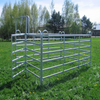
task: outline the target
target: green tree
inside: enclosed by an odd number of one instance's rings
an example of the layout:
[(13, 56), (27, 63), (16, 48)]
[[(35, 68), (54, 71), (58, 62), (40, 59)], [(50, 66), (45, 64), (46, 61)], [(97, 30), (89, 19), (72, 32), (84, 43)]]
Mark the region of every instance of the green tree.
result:
[(31, 29), (35, 32), (38, 25), (38, 12), (37, 5), (34, 3), (31, 8)]
[[(28, 15), (30, 18), (30, 13), (29, 0), (20, 0), (22, 1), (18, 3), (18, 7), (19, 13), (17, 17), (19, 16), (23, 16)], [(24, 18), (20, 19), (17, 19), (18, 27), (19, 30), (24, 33), (25, 31), (26, 19)]]
[(3, 8), (3, 10), (1, 16), (1, 33), (0, 34), (2, 34), (2, 38), (9, 39), (11, 34), (12, 24), (12, 10), (10, 2), (9, 4), (6, 3)]
[(50, 5), (51, 13), (52, 16), (54, 9), (54, 4), (53, 0), (52, 0)]
[(74, 5), (70, 0), (65, 0), (62, 10), (63, 13), (62, 14), (64, 18), (65, 24), (65, 32), (68, 33), (73, 34), (71, 33), (77, 34), (75, 33), (80, 33), (81, 29), (81, 22), (78, 10), (78, 4)]
[[(28, 15), (30, 16), (30, 8), (28, 4), (29, 1), (27, 0), (23, 0), (25, 1), (21, 0), (21, 2), (17, 3), (19, 4), (15, 3), (12, 9), (11, 3), (8, 4), (6, 3), (3, 8), (0, 20), (0, 35), (2, 38), (9, 39), (12, 33), (15, 33), (15, 18), (19, 16), (23, 16)], [(20, 24), (21, 22), (21, 20), (18, 20), (18, 24), (16, 25), (18, 25), (18, 29), (22, 30), (21, 31), (21, 32), (25, 32), (25, 20), (22, 21), (22, 24)]]
[(78, 10), (78, 5), (77, 3), (74, 7), (74, 20), (71, 27), (72, 28), (72, 32), (73, 34), (77, 34), (80, 33), (81, 29), (81, 22)]
[(49, 30), (53, 30), (54, 34), (55, 33), (59, 31), (62, 30), (64, 23), (64, 21), (63, 16), (62, 18), (59, 12), (57, 13), (56, 13), (55, 9), (51, 17), (52, 18), (48, 21), (47, 25), (47, 27)]
[(92, 29), (92, 21), (91, 23), (89, 19), (86, 19), (88, 18), (84, 15), (81, 20), (82, 24), (82, 33), (85, 34), (90, 30)]
[(50, 18), (50, 16), (49, 12), (45, 7), (44, 19), (44, 24), (46, 24)]
[(41, 15), (42, 21), (42, 25), (46, 24), (45, 23), (45, 14), (47, 10), (47, 8), (45, 7), (43, 7)]
[(63, 13), (61, 14), (63, 15), (66, 27), (70, 27), (71, 26), (74, 19), (73, 17), (74, 9), (73, 11), (74, 6), (73, 3), (68, 0), (65, 0), (62, 10)]
[(38, 11), (38, 22), (39, 28), (41, 26), (43, 18), (42, 15), (42, 5), (40, 5)]
[(19, 12), (18, 5), (15, 3), (12, 10), (12, 16), (15, 18), (19, 16)]
[(18, 5), (19, 11), (19, 16), (23, 16), (28, 15), (30, 16), (30, 9), (29, 4), (29, 0), (21, 0), (21, 3), (20, 1)]
[(49, 19), (50, 17), (49, 11), (48, 11), (46, 7), (43, 7), (43, 10), (41, 5), (40, 7), (39, 5), (39, 28), (41, 24), (42, 25), (45, 25)]
[(74, 21), (74, 5), (71, 1), (67, 0), (65, 0), (63, 5), (62, 12), (63, 12), (62, 15), (64, 19), (65, 25), (65, 30), (63, 30), (67, 33), (70, 33), (71, 35), (72, 31), (72, 27), (71, 27)]

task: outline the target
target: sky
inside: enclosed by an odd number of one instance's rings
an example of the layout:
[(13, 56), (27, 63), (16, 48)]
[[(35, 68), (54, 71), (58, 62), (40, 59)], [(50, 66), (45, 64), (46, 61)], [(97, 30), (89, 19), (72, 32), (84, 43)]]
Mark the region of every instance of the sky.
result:
[[(89, 18), (92, 23), (96, 22), (97, 24), (100, 23), (100, 0), (71, 0), (74, 4), (78, 4), (79, 8), (79, 14), (81, 19), (84, 15), (88, 18)], [(31, 0), (31, 1), (36, 3), (39, 8), (39, 5), (46, 6), (48, 10), (50, 9), (50, 5), (52, 0)], [(61, 14), (62, 11), (62, 7), (63, 5), (65, 0), (53, 0), (54, 2), (54, 7), (56, 11), (60, 11)], [(9, 3), (9, 1), (12, 5), (12, 7), (14, 3), (19, 1), (21, 0), (0, 0), (0, 14), (1, 16), (2, 9), (5, 3)]]

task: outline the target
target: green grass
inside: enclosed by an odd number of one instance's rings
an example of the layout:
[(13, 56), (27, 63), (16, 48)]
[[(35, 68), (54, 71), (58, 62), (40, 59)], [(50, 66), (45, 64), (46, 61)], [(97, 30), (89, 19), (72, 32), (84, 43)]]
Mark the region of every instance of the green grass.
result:
[[(11, 63), (10, 59), (11, 49), (11, 43), (9, 42), (0, 42), (0, 100), (43, 100), (41, 99), (48, 100), (99, 100), (100, 98), (100, 38), (98, 37), (93, 37), (92, 40), (92, 61), (90, 69), (89, 66), (84, 66), (61, 74), (51, 77), (51, 81), (50, 85), (47, 85), (49, 79), (45, 79), (44, 81), (44, 85), (42, 86), (39, 85), (35, 83), (35, 78), (31, 73), (29, 78), (28, 75), (25, 75), (25, 72), (18, 76), (13, 79), (11, 79)], [(57, 62), (53, 62), (52, 66), (54, 63), (56, 64)], [(44, 67), (46, 67), (47, 63)], [(68, 67), (72, 66), (74, 65), (71, 65)], [(50, 66), (49, 63), (48, 66)], [(47, 73), (44, 74), (47, 75)], [(60, 64), (60, 61), (59, 62)], [(37, 64), (38, 66), (38, 63)]]

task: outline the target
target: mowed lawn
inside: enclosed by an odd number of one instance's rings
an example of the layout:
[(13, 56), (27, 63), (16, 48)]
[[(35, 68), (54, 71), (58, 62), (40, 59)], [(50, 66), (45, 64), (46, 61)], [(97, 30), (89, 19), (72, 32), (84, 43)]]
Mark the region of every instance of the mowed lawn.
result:
[(34, 76), (30, 74), (30, 77), (29, 77), (23, 73), (13, 79), (11, 77), (11, 43), (9, 42), (0, 42), (0, 100), (100, 100), (100, 38), (98, 37), (93, 37), (92, 40), (92, 57), (91, 62), (92, 60), (91, 67), (87, 66), (85, 66), (78, 68), (72, 70), (58, 75), (52, 77), (50, 85), (45, 84), (42, 86), (36, 84), (35, 82), (35, 78)]

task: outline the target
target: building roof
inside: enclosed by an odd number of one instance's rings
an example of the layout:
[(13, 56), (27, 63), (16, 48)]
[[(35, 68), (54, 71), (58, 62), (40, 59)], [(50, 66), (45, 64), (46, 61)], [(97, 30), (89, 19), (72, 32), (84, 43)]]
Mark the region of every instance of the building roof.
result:
[(100, 30), (100, 24), (96, 24), (98, 25), (93, 26), (93, 30)]

